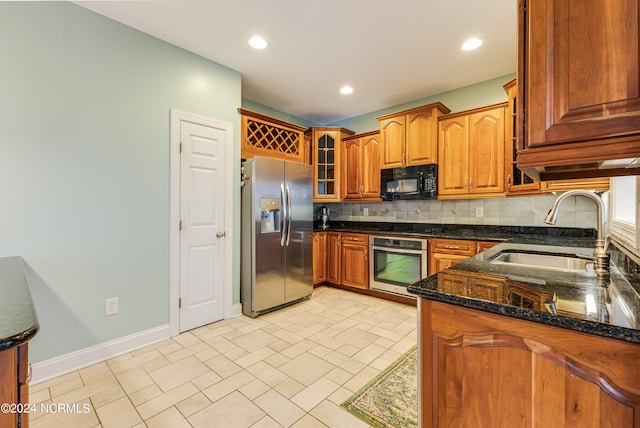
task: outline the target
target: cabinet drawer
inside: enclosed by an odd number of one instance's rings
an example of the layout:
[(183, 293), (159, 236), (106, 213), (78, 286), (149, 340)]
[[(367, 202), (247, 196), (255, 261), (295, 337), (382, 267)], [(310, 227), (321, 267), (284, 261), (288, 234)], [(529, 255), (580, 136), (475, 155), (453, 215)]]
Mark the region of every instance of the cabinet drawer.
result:
[(487, 242), (480, 241), (476, 242), (476, 254), (478, 254), (487, 250), (499, 244), (498, 242)]
[(431, 253), (452, 254), (472, 256), (476, 254), (476, 241), (456, 240), (438, 240), (429, 240), (429, 249)]
[(343, 243), (359, 244), (368, 245), (368, 236), (369, 235), (365, 234), (343, 233), (341, 238)]

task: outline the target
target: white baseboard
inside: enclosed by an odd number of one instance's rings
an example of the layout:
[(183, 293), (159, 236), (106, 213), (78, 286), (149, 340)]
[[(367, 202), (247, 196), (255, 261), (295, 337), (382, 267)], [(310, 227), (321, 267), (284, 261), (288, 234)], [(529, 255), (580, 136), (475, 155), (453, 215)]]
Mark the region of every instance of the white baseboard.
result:
[(169, 325), (167, 324), (97, 345), (37, 363), (32, 364), (32, 377), (30, 384), (36, 384), (62, 375), (106, 360), (165, 339), (170, 337)]
[(242, 305), (241, 303), (237, 303), (237, 304), (232, 305), (231, 312), (231, 318), (237, 317), (242, 315)]

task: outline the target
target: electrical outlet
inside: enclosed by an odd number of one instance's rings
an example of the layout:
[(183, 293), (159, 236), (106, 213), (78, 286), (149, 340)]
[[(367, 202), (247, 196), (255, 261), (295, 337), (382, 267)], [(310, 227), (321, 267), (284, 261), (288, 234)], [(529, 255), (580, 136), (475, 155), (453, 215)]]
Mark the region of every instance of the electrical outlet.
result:
[(118, 308), (119, 302), (117, 297), (112, 298), (106, 299), (105, 304), (105, 316), (113, 315), (117, 314), (119, 309)]
[(478, 217), (483, 217), (484, 215), (484, 208), (482, 207), (476, 207), (475, 212), (475, 216)]
[(363, 210), (363, 214), (364, 216), (368, 216), (369, 214), (369, 212), (368, 207), (364, 207)]

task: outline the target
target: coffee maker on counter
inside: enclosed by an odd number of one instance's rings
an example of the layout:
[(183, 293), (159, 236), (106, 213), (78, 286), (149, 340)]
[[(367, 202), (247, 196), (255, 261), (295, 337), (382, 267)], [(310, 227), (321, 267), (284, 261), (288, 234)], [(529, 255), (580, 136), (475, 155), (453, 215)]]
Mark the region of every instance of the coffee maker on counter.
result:
[(320, 206), (318, 209), (318, 214), (320, 221), (320, 228), (323, 230), (327, 230), (329, 227), (329, 214), (330, 216), (329, 209), (325, 206)]

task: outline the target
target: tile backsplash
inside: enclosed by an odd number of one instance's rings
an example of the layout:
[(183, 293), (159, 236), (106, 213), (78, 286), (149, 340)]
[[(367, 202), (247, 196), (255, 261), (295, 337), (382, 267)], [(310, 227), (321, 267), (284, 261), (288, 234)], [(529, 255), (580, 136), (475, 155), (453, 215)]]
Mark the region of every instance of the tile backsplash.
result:
[[(466, 200), (433, 200), (378, 202), (314, 203), (314, 212), (318, 213), (318, 207), (324, 205), (330, 209), (330, 220), (399, 222), (445, 224), (477, 224), (507, 226), (548, 226), (543, 221), (556, 196), (548, 195)], [(597, 207), (593, 201), (582, 197), (574, 197), (563, 201), (560, 207), (556, 227), (596, 228), (597, 220)], [(607, 205), (609, 191), (601, 195)]]

